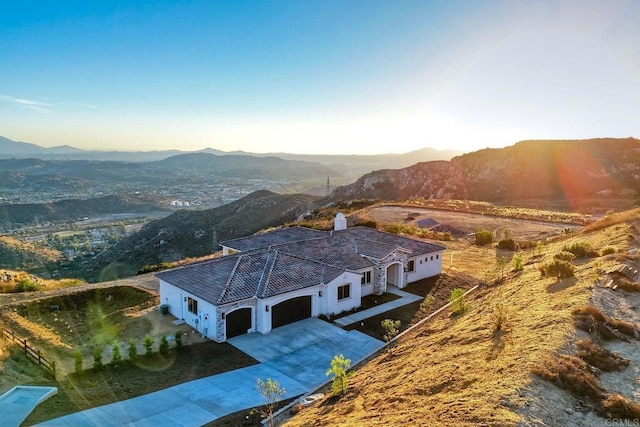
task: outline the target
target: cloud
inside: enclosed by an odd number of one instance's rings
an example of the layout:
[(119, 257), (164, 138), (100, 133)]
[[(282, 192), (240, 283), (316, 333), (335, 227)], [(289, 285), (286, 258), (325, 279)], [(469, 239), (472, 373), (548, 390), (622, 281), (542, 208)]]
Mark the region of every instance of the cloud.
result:
[(93, 104), (77, 103), (51, 103), (8, 96), (0, 93), (0, 99), (46, 114), (50, 114), (55, 107), (71, 108), (94, 109), (98, 109), (99, 107)]
[(47, 114), (51, 112), (50, 107), (54, 104), (37, 101), (20, 98), (11, 97), (6, 95), (0, 94), (0, 99), (29, 108), (36, 111)]

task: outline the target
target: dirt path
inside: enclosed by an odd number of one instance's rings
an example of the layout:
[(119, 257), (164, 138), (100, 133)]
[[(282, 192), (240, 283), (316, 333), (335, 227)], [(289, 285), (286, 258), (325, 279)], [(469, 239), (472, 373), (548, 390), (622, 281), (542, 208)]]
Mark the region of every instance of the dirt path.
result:
[(383, 223), (403, 222), (409, 217), (414, 218), (410, 221), (430, 218), (442, 224), (447, 224), (469, 233), (473, 232), (478, 229), (488, 229), (497, 233), (503, 230), (510, 229), (516, 239), (523, 240), (536, 240), (561, 234), (565, 228), (579, 228), (576, 226), (560, 223), (547, 222), (524, 219), (504, 218), (488, 215), (447, 211), (416, 207), (384, 206), (368, 210), (368, 216), (375, 221)]

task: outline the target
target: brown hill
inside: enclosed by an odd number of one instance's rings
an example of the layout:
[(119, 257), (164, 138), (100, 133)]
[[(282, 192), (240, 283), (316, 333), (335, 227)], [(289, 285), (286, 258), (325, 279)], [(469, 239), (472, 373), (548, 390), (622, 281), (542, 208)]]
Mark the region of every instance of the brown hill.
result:
[(515, 203), (522, 200), (540, 199), (565, 201), (570, 207), (572, 200), (613, 197), (632, 198), (640, 194), (640, 140), (632, 138), (620, 139), (604, 138), (600, 139), (556, 141), (524, 141), (503, 149), (486, 149), (456, 157), (449, 161), (424, 162), (402, 169), (393, 170), (389, 169), (376, 171), (365, 175), (352, 184), (336, 188), (332, 195), (334, 199), (370, 198), (392, 200), (404, 200), (416, 197), (429, 198), (446, 198)]
[[(640, 257), (636, 256), (640, 209), (615, 216), (575, 234), (546, 245), (543, 256), (525, 253), (526, 262), (522, 273), (509, 273), (504, 282), (471, 294), (468, 299), (469, 310), (459, 316), (447, 311), (400, 338), (396, 346), (375, 356), (354, 370), (348, 393), (339, 398), (327, 397), (310, 408), (304, 408), (286, 422), (285, 426), (420, 425), (438, 426), (461, 425), (509, 426), (522, 425), (603, 425), (606, 421), (595, 414), (603, 408), (579, 390), (580, 376), (567, 377), (561, 387), (578, 389), (577, 395), (562, 390), (533, 374), (551, 365), (550, 360), (566, 360), (557, 353), (572, 354), (575, 350), (576, 332), (572, 311), (597, 299), (618, 301), (609, 308), (618, 316), (626, 305), (633, 307), (638, 298), (603, 286), (609, 280), (611, 268), (622, 263), (639, 263)], [(567, 245), (588, 242), (598, 253), (611, 244), (618, 250), (617, 254), (583, 259), (576, 263), (576, 277), (559, 280), (541, 276), (538, 267)], [(626, 390), (630, 399), (638, 388), (633, 372), (637, 372), (638, 341), (632, 340), (617, 348), (625, 351), (624, 357), (633, 359), (627, 373), (602, 375), (600, 386), (608, 392)], [(459, 258), (451, 273), (458, 271), (481, 277), (487, 268), (487, 259), (493, 255), (478, 247), (477, 253)], [(495, 329), (501, 313), (503, 322), (500, 330)], [(632, 308), (628, 315), (637, 317)], [(330, 393), (328, 386), (323, 392)]]
[(61, 257), (59, 252), (39, 247), (33, 244), (26, 242), (4, 235), (0, 235), (0, 268), (15, 269), (24, 269), (33, 273), (37, 273), (46, 271), (46, 265), (52, 262), (58, 261)]

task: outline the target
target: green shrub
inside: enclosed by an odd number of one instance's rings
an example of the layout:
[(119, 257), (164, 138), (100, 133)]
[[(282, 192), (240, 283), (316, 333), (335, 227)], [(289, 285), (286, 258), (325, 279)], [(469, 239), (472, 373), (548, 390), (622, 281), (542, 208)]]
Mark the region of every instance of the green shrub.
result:
[(118, 364), (122, 361), (122, 357), (119, 340), (115, 340), (113, 346), (113, 351), (112, 364), (116, 365)]
[(603, 248), (601, 252), (602, 256), (613, 254), (617, 253), (617, 248), (614, 246), (607, 246)]
[(148, 334), (144, 337), (143, 343), (144, 346), (146, 350), (145, 356), (150, 356), (153, 352), (153, 347), (154, 341), (152, 337)]
[(172, 268), (173, 264), (169, 262), (163, 262), (156, 264), (145, 265), (135, 274), (143, 274)]
[(167, 354), (169, 349), (169, 344), (167, 339), (166, 336), (162, 336), (159, 346), (159, 352), (164, 355), (165, 354)]
[(458, 314), (464, 313), (468, 309), (468, 305), (466, 304), (465, 295), (465, 290), (460, 288), (456, 288), (452, 291), (450, 299), (451, 306), (453, 313)]
[(24, 292), (32, 292), (41, 290), (42, 286), (27, 278), (22, 278), (16, 283), (14, 287), (13, 292), (19, 293)]
[(102, 349), (100, 348), (95, 348), (93, 356), (94, 362), (93, 366), (94, 370), (101, 370), (103, 367), (102, 353)]
[(75, 366), (75, 373), (80, 375), (83, 371), (83, 358), (82, 354), (78, 351), (75, 351), (73, 354)]
[(424, 299), (421, 303), (420, 305), (420, 309), (426, 312), (428, 312), (433, 304), (435, 300), (435, 299), (432, 294), (427, 294)]
[(175, 336), (175, 346), (176, 350), (181, 350), (183, 347), (182, 336), (182, 332), (179, 330), (178, 329), (175, 333), (174, 338)]
[(399, 332), (399, 328), (402, 323), (398, 320), (385, 319), (381, 321), (381, 327), (385, 330), (384, 339), (388, 342), (392, 340)]
[(540, 267), (541, 272), (545, 275), (551, 277), (555, 277), (558, 279), (566, 277), (570, 277), (574, 276), (575, 270), (574, 266), (570, 262), (562, 260), (556, 259)]
[(563, 251), (567, 251), (573, 253), (577, 258), (582, 258), (593, 255), (593, 251), (591, 245), (587, 242), (577, 242), (570, 245), (566, 245), (563, 247)]
[(516, 244), (515, 240), (511, 239), (503, 239), (498, 242), (498, 247), (499, 249), (508, 250), (514, 251), (516, 248)]
[(566, 251), (562, 251), (560, 252), (559, 252), (554, 255), (554, 259), (570, 262), (571, 262), (577, 257), (572, 252)]
[(513, 266), (513, 271), (517, 271), (515, 272), (522, 271), (524, 268), (524, 259), (521, 253), (519, 252), (514, 255), (514, 256), (512, 260)]
[(134, 361), (136, 360), (138, 355), (137, 348), (137, 347), (132, 337), (129, 339), (128, 348), (128, 357), (130, 361)]
[(492, 231), (486, 230), (478, 230), (475, 234), (475, 244), (481, 246), (482, 246), (493, 243), (494, 235)]

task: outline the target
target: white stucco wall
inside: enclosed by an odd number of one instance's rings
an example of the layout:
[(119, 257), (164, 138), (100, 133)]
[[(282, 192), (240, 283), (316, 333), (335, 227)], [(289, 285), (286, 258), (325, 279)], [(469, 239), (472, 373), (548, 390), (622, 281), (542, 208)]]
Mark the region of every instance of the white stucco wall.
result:
[[(169, 313), (179, 319), (184, 319), (187, 324), (192, 327), (200, 333), (211, 339), (215, 339), (216, 333), (216, 326), (215, 321), (216, 317), (216, 310), (215, 306), (196, 296), (160, 279), (160, 304), (168, 304), (169, 308)], [(186, 298), (189, 297), (197, 301), (198, 313), (188, 312)]]
[[(350, 272), (345, 272), (327, 284), (326, 311), (322, 314), (336, 314), (356, 308), (361, 305), (361, 274)], [(345, 284), (351, 284), (350, 297), (344, 300), (338, 301), (338, 287)]]
[(407, 274), (407, 282), (410, 283), (426, 278), (441, 274), (442, 270), (442, 260), (444, 251), (440, 251), (414, 257), (410, 257), (409, 260), (415, 260), (415, 271)]

